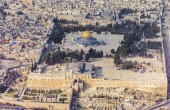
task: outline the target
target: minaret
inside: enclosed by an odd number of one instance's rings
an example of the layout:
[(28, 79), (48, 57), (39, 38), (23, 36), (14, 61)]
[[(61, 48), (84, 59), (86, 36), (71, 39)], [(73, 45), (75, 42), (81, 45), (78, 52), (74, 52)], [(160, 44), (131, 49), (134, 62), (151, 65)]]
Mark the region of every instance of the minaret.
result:
[(41, 65), (38, 65), (38, 74), (41, 74)]
[(140, 15), (139, 17), (139, 26), (141, 21), (140, 19)]

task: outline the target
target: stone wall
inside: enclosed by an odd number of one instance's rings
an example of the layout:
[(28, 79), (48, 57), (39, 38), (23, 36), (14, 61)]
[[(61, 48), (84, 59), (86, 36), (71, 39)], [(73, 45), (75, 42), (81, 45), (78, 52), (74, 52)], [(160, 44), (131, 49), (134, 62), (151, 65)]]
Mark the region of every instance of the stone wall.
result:
[[(158, 80), (156, 81), (148, 81), (130, 80), (113, 80), (105, 79), (93, 78), (88, 75), (76, 74), (61, 76), (60, 77), (56, 75), (37, 74), (30, 74), (28, 78), (28, 83), (27, 87), (29, 88), (40, 89), (56, 89), (60, 88), (69, 87), (71, 88), (74, 80), (77, 79), (83, 80), (84, 84), (85, 85), (89, 87), (119, 87), (143, 91), (144, 92), (149, 92), (153, 94), (159, 94), (166, 98), (167, 96), (167, 80), (162, 81), (162, 82)], [(49, 109), (49, 107), (53, 107), (58, 110), (69, 110), (71, 101), (67, 104), (57, 103), (48, 103), (30, 102), (24, 102), (12, 101), (8, 100), (0, 99), (0, 102), (3, 103), (9, 103), (19, 105), (24, 107), (29, 108), (41, 107)], [(69, 98), (72, 98), (72, 94), (71, 97)], [(73, 90), (72, 88), (71, 90)]]
[(55, 77), (53, 76), (40, 75), (36, 74), (38, 75), (32, 75), (28, 76), (28, 80), (27, 83), (28, 83), (27, 87), (30, 88), (34, 88), (43, 89), (50, 88), (48, 89), (52, 88), (55, 89), (53, 88), (58, 88), (65, 87), (66, 82), (64, 78)]
[(166, 97), (167, 95), (167, 80), (163, 81), (157, 81), (159, 80), (154, 81), (132, 80), (114, 80), (116, 79), (111, 80), (105, 79), (91, 78), (90, 76), (86, 75), (80, 75), (76, 74), (78, 75), (73, 75), (65, 77), (59, 77), (55, 76), (51, 77), (44, 75), (45, 76), (39, 75), (41, 76), (33, 75), (28, 77), (28, 87), (32, 88), (57, 88), (66, 87), (70, 86), (71, 88), (71, 85), (74, 79), (80, 79), (84, 81), (85, 85), (88, 85), (92, 87), (122, 87), (139, 90), (147, 92), (152, 92), (156, 94), (161, 94)]
[(112, 80), (96, 79), (92, 79), (92, 86), (97, 87), (124, 87), (132, 89), (140, 90), (146, 92), (152, 92), (154, 94), (160, 94), (166, 97), (167, 95), (167, 83), (166, 81), (162, 82), (156, 81), (147, 81), (131, 80)]
[[(90, 79), (92, 79), (89, 75), (85, 75), (77, 74), (66, 76), (50, 75), (35, 74), (31, 74), (28, 76), (28, 80), (27, 84), (28, 83), (27, 87), (30, 88), (40, 88), (38, 89), (45, 88), (57, 88), (66, 87), (70, 86), (71, 87), (72, 82), (73, 84), (74, 79), (81, 79), (85, 81), (88, 80), (93, 81)], [(91, 82), (90, 83), (91, 85)]]

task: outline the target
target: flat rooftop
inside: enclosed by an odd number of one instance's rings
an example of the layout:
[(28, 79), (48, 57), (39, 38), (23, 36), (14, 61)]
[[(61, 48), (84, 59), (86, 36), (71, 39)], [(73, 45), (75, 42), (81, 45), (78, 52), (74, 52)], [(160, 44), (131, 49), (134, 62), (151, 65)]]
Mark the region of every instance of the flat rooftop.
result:
[(90, 76), (93, 68), (93, 65), (89, 63), (83, 62), (78, 62), (76, 63), (69, 63), (66, 69), (66, 71), (80, 72), (78, 73), (82, 74), (90, 74)]
[(100, 59), (95, 59), (94, 61), (90, 62), (96, 66), (98, 66), (102, 67), (102, 72), (100, 72), (97, 74), (97, 78), (102, 78), (124, 80), (134, 80), (149, 81), (147, 80), (154, 81), (165, 81), (166, 79), (166, 73), (161, 72), (163, 73), (149, 72), (142, 73), (138, 72), (135, 72), (131, 70), (117, 70), (114, 64), (113, 59), (114, 58), (104, 58)]
[(20, 62), (15, 60), (14, 60), (0, 59), (0, 76), (4, 71), (5, 73), (5, 69), (11, 68), (15, 67), (20, 66)]

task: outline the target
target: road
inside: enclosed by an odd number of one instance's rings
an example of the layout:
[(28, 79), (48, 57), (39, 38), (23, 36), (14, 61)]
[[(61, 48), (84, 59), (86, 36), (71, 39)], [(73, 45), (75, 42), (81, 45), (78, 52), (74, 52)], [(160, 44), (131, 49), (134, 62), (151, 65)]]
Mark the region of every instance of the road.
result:
[(40, 58), (39, 59), (38, 64), (41, 65), (43, 64), (43, 58), (49, 53), (52, 48), (52, 42), (50, 42), (52, 41), (48, 42), (52, 35), (53, 37), (56, 30), (57, 30), (55, 26), (55, 24), (53, 24), (53, 27), (50, 35), (47, 39), (46, 44), (48, 44), (47, 48), (46, 46), (46, 51), (44, 51), (45, 47), (44, 46), (41, 52)]
[(168, 106), (170, 102), (170, 100), (168, 100), (164, 102), (153, 107), (147, 110), (160, 110), (161, 107), (167, 106), (169, 109), (170, 106)]

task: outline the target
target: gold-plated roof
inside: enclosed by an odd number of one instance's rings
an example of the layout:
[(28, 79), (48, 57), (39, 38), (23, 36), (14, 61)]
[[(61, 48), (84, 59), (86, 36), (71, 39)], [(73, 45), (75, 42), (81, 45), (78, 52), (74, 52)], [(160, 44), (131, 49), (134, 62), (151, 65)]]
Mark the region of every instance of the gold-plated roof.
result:
[(85, 38), (91, 38), (92, 37), (91, 32), (87, 31), (85, 31), (82, 33), (82, 37)]

